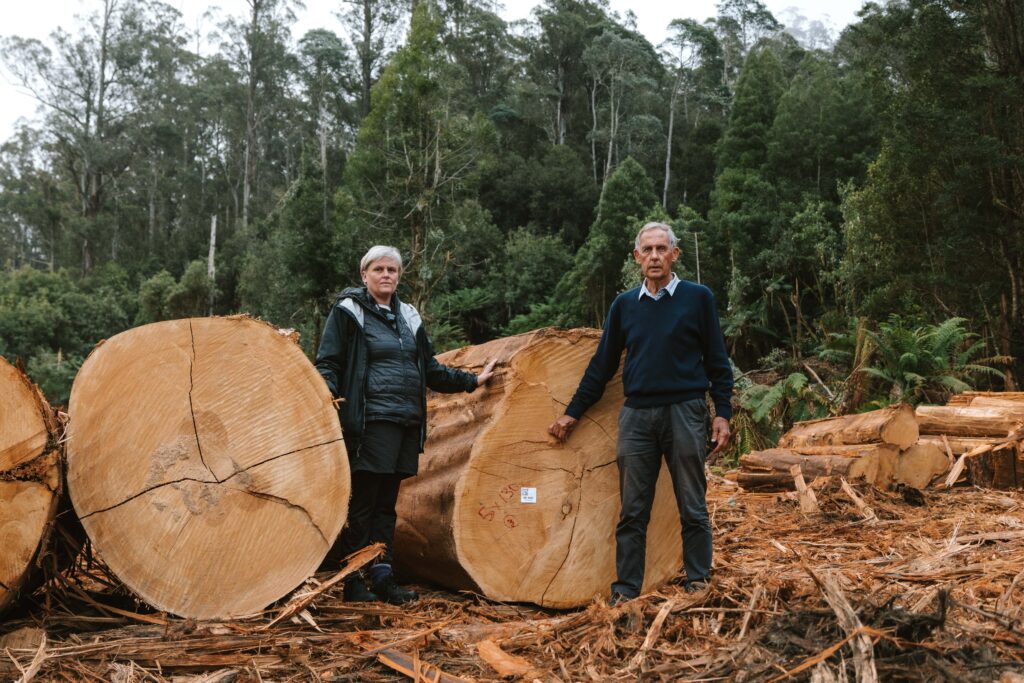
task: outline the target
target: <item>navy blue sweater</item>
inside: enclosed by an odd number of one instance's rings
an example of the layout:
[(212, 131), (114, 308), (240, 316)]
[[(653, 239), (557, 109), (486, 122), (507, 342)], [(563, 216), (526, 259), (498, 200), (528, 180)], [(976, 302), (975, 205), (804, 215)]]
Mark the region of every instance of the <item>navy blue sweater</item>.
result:
[(617, 296), (610, 308), (599, 346), (589, 364), (574, 396), (565, 413), (577, 419), (601, 398), (607, 383), (617, 372), (623, 348), (626, 352), (623, 374), (623, 386), (627, 407), (662, 406), (705, 396), (709, 386), (717, 417), (731, 418), (732, 373), (713, 295), (707, 287), (682, 279), (671, 296), (666, 292), (658, 301), (648, 296), (640, 297), (640, 288), (634, 288)]

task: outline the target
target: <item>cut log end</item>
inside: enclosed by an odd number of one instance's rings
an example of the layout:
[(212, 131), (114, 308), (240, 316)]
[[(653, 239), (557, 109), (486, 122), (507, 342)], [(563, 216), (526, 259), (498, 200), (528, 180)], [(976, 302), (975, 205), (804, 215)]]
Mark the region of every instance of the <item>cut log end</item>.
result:
[[(566, 444), (558, 444), (546, 431), (549, 424), (562, 415), (597, 344), (599, 332), (586, 330), (544, 330), (461, 350), (441, 357), (446, 364), (478, 369), (488, 357), (501, 360), (499, 375), (484, 396), (437, 395), (430, 398), (431, 427), (420, 476), (405, 482), (399, 501), (399, 528), (395, 556), (405, 570), (457, 589), (466, 581), (492, 599), (530, 602), (549, 607), (571, 607), (587, 603), (596, 595), (607, 594), (614, 579), (614, 531), (619, 510), (618, 475), (615, 458), (618, 413), (622, 403), (621, 378), (611, 380), (601, 401), (589, 410)], [(677, 572), (682, 564), (678, 515), (667, 472), (661, 472), (648, 535), (645, 589), (659, 585)]]
[(812, 446), (823, 446), (883, 443), (902, 449), (907, 448), (916, 442), (919, 435), (913, 409), (904, 403), (878, 410), (863, 413), (795, 423), (793, 427), (779, 442), (779, 448), (796, 448)]
[(296, 345), (264, 323), (241, 317), (168, 321), (129, 330), (95, 348), (73, 383), (67, 477), (72, 501), (97, 552), (126, 585), (153, 606), (182, 616), (205, 619), (253, 614), (294, 588), (317, 568), (345, 521), (349, 491), (348, 463), (338, 421), (327, 386)]
[(45, 400), (39, 391), (21, 371), (0, 358), (0, 611), (12, 604), (27, 585), (34, 561), (46, 541), (50, 525), (55, 515), (60, 493), (60, 465), (55, 422)]

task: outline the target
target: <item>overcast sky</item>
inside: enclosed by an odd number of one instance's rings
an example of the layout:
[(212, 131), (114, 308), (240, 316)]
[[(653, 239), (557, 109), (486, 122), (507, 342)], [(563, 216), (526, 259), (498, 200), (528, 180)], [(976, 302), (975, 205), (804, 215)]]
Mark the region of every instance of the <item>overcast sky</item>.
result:
[[(76, 22), (75, 15), (87, 15), (102, 6), (101, 0), (0, 0), (3, 4), (0, 34), (45, 39), (58, 25), (73, 33)], [(636, 14), (638, 29), (656, 46), (664, 40), (668, 23), (674, 19), (687, 17), (702, 21), (715, 15), (716, 0), (691, 0), (682, 4), (666, 0), (610, 0), (611, 9), (623, 15), (630, 9)], [(790, 10), (810, 20), (819, 20), (836, 33), (854, 20), (864, 0), (766, 0), (765, 4), (779, 20), (785, 21)], [(10, 74), (0, 66), (0, 142), (10, 136), (19, 117), (35, 117), (36, 102), (10, 82)], [(164, 0), (182, 12), (185, 24), (191, 30), (199, 29), (204, 35), (213, 27), (201, 18), (205, 10), (212, 5), (220, 7), (220, 16), (245, 15), (246, 0)], [(297, 38), (312, 28), (325, 28), (341, 32), (340, 24), (333, 13), (342, 3), (329, 0), (305, 0), (306, 9), (298, 11), (298, 20), (293, 29), (293, 37)], [(528, 17), (532, 8), (539, 3), (535, 0), (505, 0), (502, 16), (509, 21)]]

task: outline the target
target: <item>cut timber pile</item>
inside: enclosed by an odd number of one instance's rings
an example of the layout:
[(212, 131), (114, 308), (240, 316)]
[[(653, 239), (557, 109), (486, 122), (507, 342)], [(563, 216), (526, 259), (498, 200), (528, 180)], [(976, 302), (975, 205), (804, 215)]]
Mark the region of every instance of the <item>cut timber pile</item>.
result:
[(45, 544), (57, 507), (60, 494), (60, 462), (56, 422), (48, 405), (37, 387), (19, 370), (0, 357), (0, 612), (13, 602), (25, 584), (34, 561)]
[(1024, 427), (1024, 395), (1017, 392), (970, 392), (952, 397), (947, 406), (920, 406), (917, 410), (917, 417), (922, 433), (926, 435), (946, 436), (954, 455), (968, 454), (966, 464), (969, 482), (987, 488), (1018, 488), (1024, 485), (1024, 454), (1019, 438), (1008, 442), (1008, 437)]
[(921, 434), (942, 435), (949, 437), (997, 437), (1004, 438), (1024, 421), (1024, 403), (1012, 407), (952, 406), (919, 406), (915, 412)]
[[(529, 602), (548, 607), (571, 607), (589, 602), (596, 594), (607, 594), (614, 577), (614, 533), (619, 511), (618, 474), (615, 457), (618, 413), (624, 399), (619, 375), (610, 382), (601, 401), (589, 410), (565, 444), (560, 444), (545, 431), (551, 422), (563, 414), (598, 343), (599, 331), (547, 329), (457, 350), (438, 357), (447, 365), (477, 370), (490, 358), (499, 360), (499, 370), (488, 388), (469, 394), (431, 394), (428, 405), (429, 431), (419, 476), (404, 481), (399, 498), (395, 550), (399, 571), (452, 588), (476, 590), (495, 600)], [(661, 584), (678, 571), (681, 565), (680, 527), (670, 479), (663, 465), (648, 533), (645, 590)]]
[(777, 448), (747, 453), (740, 458), (741, 471), (736, 481), (747, 490), (779, 490), (793, 487), (793, 477), (790, 473), (791, 465), (799, 465), (804, 477), (809, 480), (825, 476), (842, 476), (849, 480), (859, 479), (880, 487), (887, 486), (894, 478), (899, 449), (891, 444), (872, 444), (829, 446), (807, 446), (791, 448)]
[(72, 385), (67, 453), (68, 487), (75, 508), (96, 551), (121, 581), (154, 607), (187, 617), (209, 619), (251, 614), (288, 593), (316, 570), (345, 521), (350, 490), (348, 463), (337, 416), (325, 383), (294, 342), (267, 324), (243, 317), (167, 321), (128, 330), (94, 348)]
[(918, 429), (912, 408), (904, 403), (878, 410), (862, 413), (796, 423), (789, 432), (780, 439), (779, 448), (809, 446), (822, 446), (878, 443), (889, 444), (901, 449), (907, 448), (916, 442), (918, 437)]
[(789, 468), (798, 464), (804, 478), (810, 481), (825, 476), (842, 476), (849, 480), (858, 479), (882, 488), (918, 474), (917, 458), (903, 463), (901, 451), (913, 447), (918, 439), (918, 429), (911, 406), (900, 404), (870, 412), (796, 423), (780, 440), (779, 448), (751, 452), (741, 457), (737, 483), (750, 490), (777, 490), (793, 488), (795, 482)]

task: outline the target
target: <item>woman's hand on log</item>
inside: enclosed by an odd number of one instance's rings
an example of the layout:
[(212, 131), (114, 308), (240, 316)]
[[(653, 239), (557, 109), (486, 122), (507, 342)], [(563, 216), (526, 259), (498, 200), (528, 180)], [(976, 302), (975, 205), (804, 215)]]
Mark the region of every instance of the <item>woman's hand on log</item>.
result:
[(482, 371), (477, 377), (477, 386), (483, 386), (490, 380), (494, 373), (494, 368), (496, 364), (497, 360), (490, 360), (485, 365)]
[(723, 417), (715, 417), (712, 423), (712, 432), (711, 439), (714, 447), (706, 459), (707, 464), (712, 464), (717, 461), (721, 453), (728, 444), (730, 437), (730, 425), (728, 420)]
[(549, 426), (548, 432), (562, 442), (566, 441), (579, 420), (568, 415), (563, 415)]

